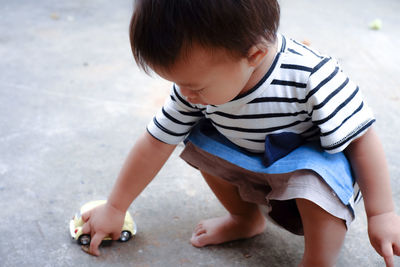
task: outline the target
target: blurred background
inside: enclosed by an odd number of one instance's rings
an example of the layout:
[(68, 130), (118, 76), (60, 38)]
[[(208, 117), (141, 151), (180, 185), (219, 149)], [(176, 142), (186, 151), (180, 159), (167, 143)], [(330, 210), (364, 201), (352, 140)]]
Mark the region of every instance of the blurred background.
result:
[[(270, 224), (264, 234), (249, 240), (232, 242), (222, 245), (197, 249), (188, 244), (192, 231), (199, 220), (223, 214), (224, 210), (195, 170), (186, 165), (178, 156), (183, 146), (178, 147), (161, 172), (130, 208), (139, 228), (136, 238), (127, 243), (115, 243), (101, 248), (102, 256), (97, 258), (85, 254), (69, 235), (68, 222), (84, 202), (107, 197), (124, 160), (134, 142), (145, 130), (146, 125), (168, 96), (171, 84), (156, 77), (150, 77), (138, 70), (131, 54), (128, 35), (128, 27), (133, 5), (131, 0), (10, 1), (0, 0), (0, 257), (0, 266), (152, 266), (296, 266), (302, 257), (303, 239), (288, 233)], [(398, 212), (400, 205), (399, 133), (400, 85), (399, 49), (400, 45), (400, 2), (396, 0), (343, 0), (331, 1), (281, 0), (281, 21), (280, 32), (287, 36), (310, 44), (321, 52), (337, 58), (349, 76), (360, 85), (369, 104), (374, 110), (377, 118), (376, 129), (385, 147), (392, 177), (392, 184)], [(369, 243), (363, 206), (359, 203), (357, 218), (350, 228), (337, 266), (384, 266), (383, 261), (375, 252)]]

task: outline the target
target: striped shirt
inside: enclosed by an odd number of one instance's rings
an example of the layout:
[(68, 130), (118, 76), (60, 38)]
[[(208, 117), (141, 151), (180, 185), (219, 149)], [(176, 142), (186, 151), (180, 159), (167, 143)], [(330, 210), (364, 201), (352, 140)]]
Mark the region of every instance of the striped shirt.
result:
[(358, 86), (349, 79), (334, 59), (323, 55), (298, 42), (286, 38), (282, 35), (278, 35), (278, 44), (279, 50), (269, 70), (255, 87), (227, 103), (218, 106), (194, 104), (189, 103), (181, 93), (178, 86), (174, 85), (169, 98), (147, 127), (148, 132), (154, 137), (163, 142), (170, 144), (179, 144), (190, 132), (192, 127), (202, 118), (207, 118), (221, 134), (240, 147), (252, 152), (262, 153), (265, 149), (265, 140), (268, 135), (288, 132), (297, 134), (306, 140), (314, 140), (319, 138), (322, 148), (331, 154), (344, 150), (349, 143), (363, 134), (372, 125), (375, 120), (371, 110), (364, 101)]

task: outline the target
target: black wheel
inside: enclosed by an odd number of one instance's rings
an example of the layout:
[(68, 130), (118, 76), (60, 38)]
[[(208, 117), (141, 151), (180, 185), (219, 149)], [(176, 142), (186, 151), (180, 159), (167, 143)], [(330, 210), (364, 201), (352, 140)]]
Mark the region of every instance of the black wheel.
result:
[(88, 234), (85, 234), (81, 235), (78, 239), (78, 243), (81, 245), (89, 245), (91, 241), (91, 236)]
[(131, 237), (131, 233), (128, 231), (122, 231), (119, 239), (120, 242), (127, 242)]

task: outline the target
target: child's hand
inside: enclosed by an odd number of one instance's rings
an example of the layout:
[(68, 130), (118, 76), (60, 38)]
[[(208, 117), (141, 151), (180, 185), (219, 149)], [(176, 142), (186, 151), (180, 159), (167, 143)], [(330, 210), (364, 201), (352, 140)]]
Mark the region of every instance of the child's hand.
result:
[(99, 256), (100, 254), (98, 247), (102, 241), (104, 237), (109, 236), (114, 240), (119, 239), (125, 216), (125, 213), (121, 211), (106, 203), (95, 208), (89, 211), (82, 214), (82, 219), (85, 223), (82, 230), (84, 234), (91, 234), (91, 240), (89, 253), (93, 255)]
[(378, 215), (369, 217), (368, 220), (368, 232), (371, 244), (375, 249), (384, 259), (387, 267), (394, 267), (394, 255), (400, 256), (400, 217), (393, 212), (389, 212)]

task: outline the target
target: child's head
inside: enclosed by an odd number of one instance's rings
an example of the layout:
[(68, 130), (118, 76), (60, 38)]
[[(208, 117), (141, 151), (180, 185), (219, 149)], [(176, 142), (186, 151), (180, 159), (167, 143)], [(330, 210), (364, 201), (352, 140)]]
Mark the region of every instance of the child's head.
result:
[(266, 40), (271, 42), (275, 39), (279, 21), (279, 6), (276, 0), (136, 0), (134, 13), (131, 20), (130, 37), (133, 53), (138, 64), (145, 69), (149, 66), (156, 66), (170, 68), (188, 47), (195, 43), (204, 47), (217, 48), (223, 48), (239, 56), (247, 56), (249, 48)]
[[(195, 103), (220, 104), (230, 100), (236, 96), (250, 77), (250, 70), (243, 60), (250, 57), (254, 47), (267, 46), (275, 41), (280, 15), (278, 2), (274, 0), (136, 0), (135, 7), (130, 26), (130, 37), (133, 54), (138, 65), (146, 71), (151, 68), (161, 76), (178, 84), (183, 92), (186, 87), (198, 95), (200, 91), (206, 98), (200, 99), (185, 95)], [(228, 96), (209, 96), (208, 92), (217, 87), (228, 87), (229, 84), (237, 88)], [(206, 87), (207, 92), (203, 92)]]

